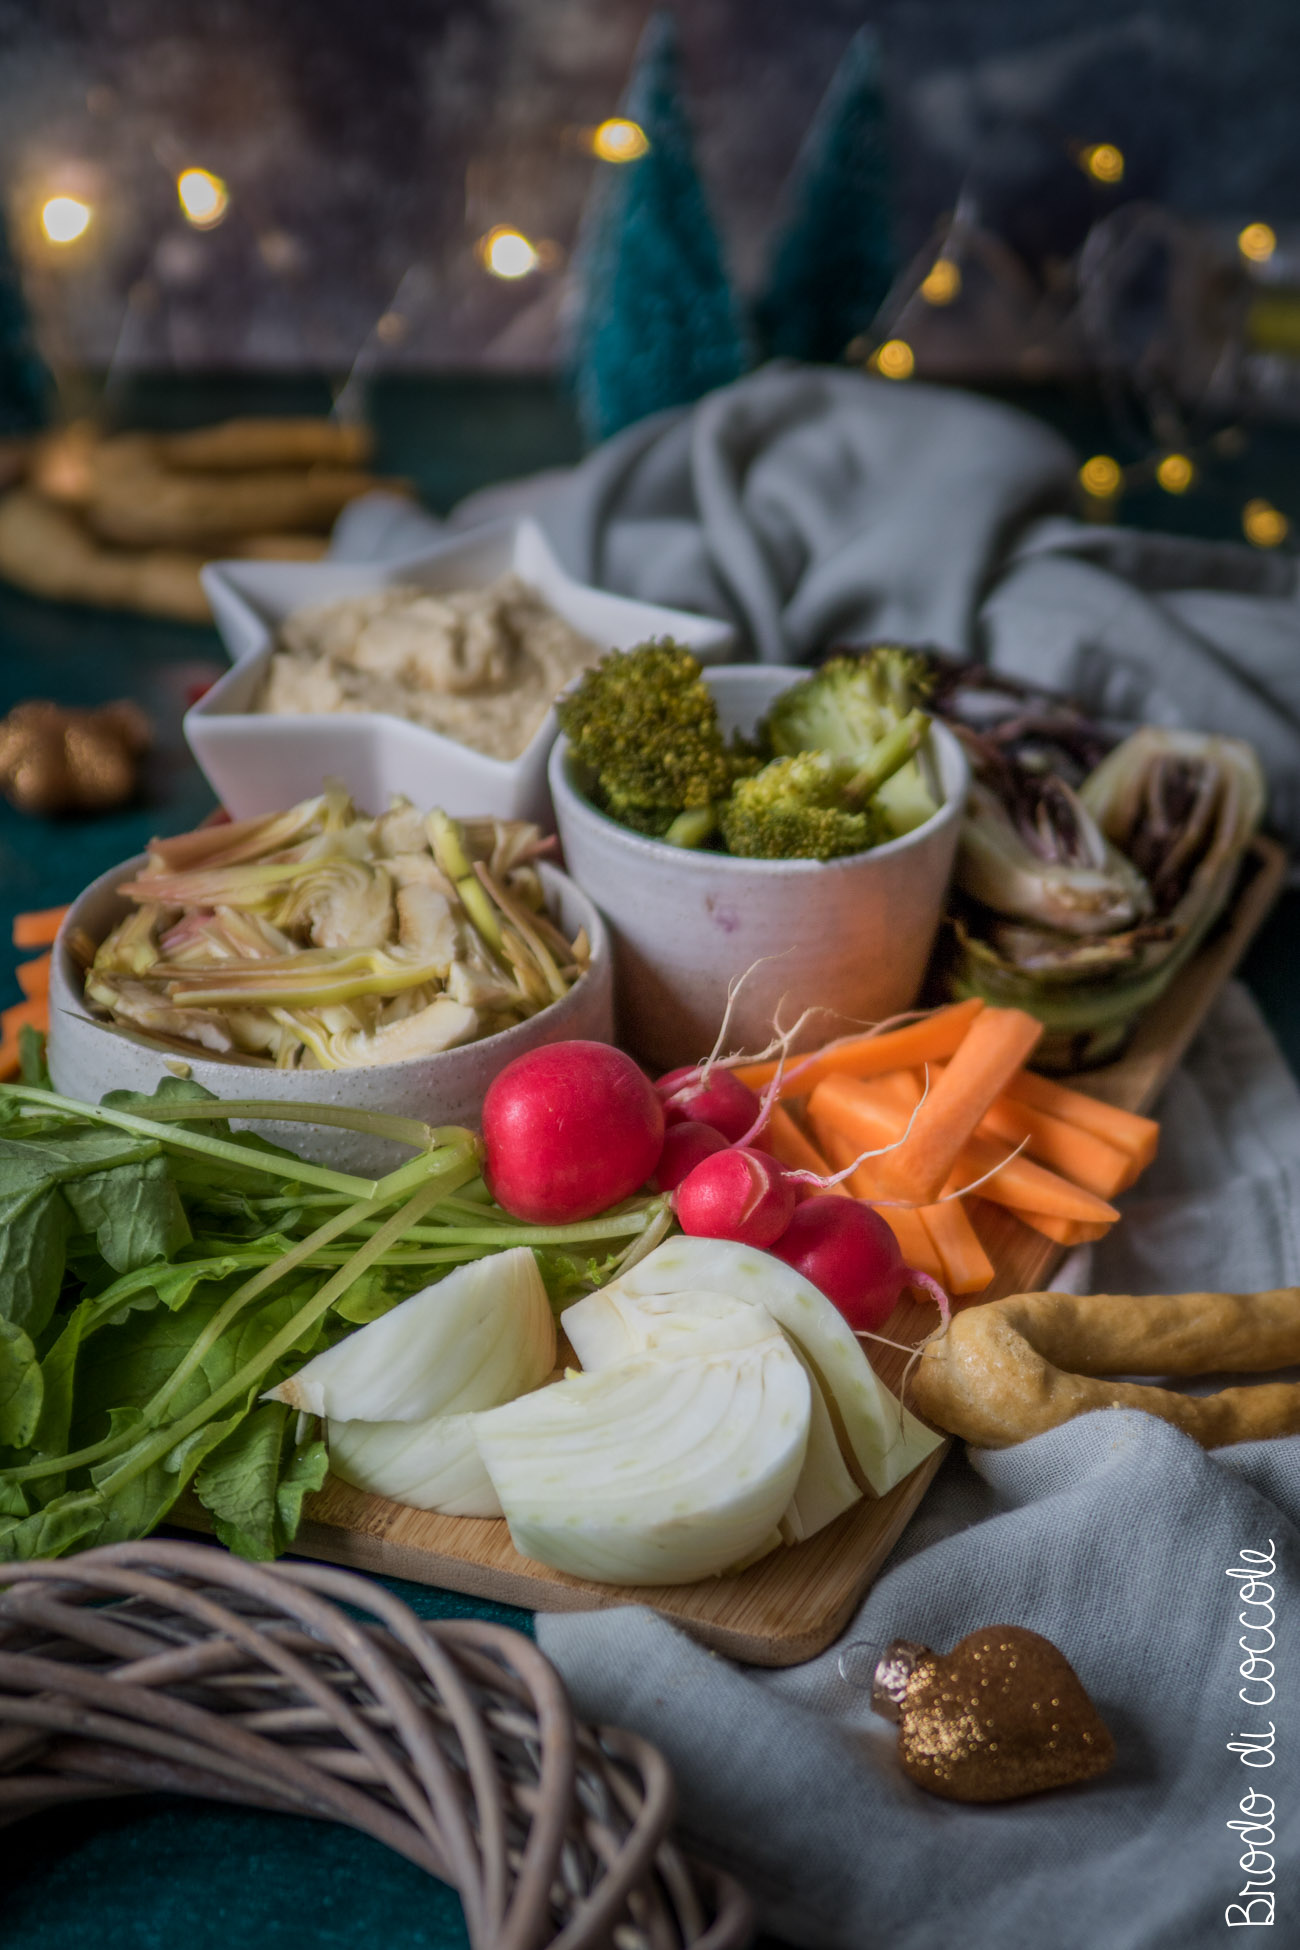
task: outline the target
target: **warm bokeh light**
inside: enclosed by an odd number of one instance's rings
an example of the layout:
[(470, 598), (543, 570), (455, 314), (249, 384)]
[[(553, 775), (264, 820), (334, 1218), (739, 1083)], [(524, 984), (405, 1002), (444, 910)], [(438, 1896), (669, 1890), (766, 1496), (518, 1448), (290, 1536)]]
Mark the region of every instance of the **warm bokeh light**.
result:
[(1254, 222), (1245, 226), (1238, 235), (1237, 242), (1241, 254), (1249, 260), (1258, 263), (1265, 262), (1273, 256), (1277, 245), (1276, 233), (1271, 226), (1263, 222)]
[(885, 341), (873, 355), (870, 363), (882, 376), (892, 380), (905, 380), (911, 377), (915, 368), (915, 355), (910, 345), (904, 340), (895, 338)]
[(1123, 179), (1125, 163), (1122, 151), (1112, 143), (1101, 143), (1088, 146), (1081, 152), (1080, 161), (1086, 173), (1096, 181), (1107, 186), (1117, 184)]
[(591, 151), (602, 160), (617, 163), (626, 163), (636, 160), (647, 152), (649, 144), (644, 132), (637, 123), (626, 118), (617, 117), (604, 120), (591, 134)]
[(1290, 525), (1287, 517), (1267, 500), (1262, 498), (1249, 501), (1243, 510), (1242, 523), (1243, 533), (1248, 541), (1260, 548), (1278, 547), (1287, 537)]
[(1123, 479), (1122, 471), (1115, 458), (1104, 454), (1098, 454), (1089, 458), (1079, 469), (1078, 478), (1081, 486), (1089, 496), (1101, 499), (1114, 498), (1121, 490)]
[(940, 257), (934, 264), (919, 288), (921, 297), (931, 306), (945, 306), (953, 302), (960, 293), (962, 286), (961, 270), (953, 261)]
[(227, 212), (229, 197), (227, 186), (221, 178), (206, 169), (193, 167), (183, 171), (177, 178), (177, 193), (181, 208), (187, 220), (194, 226), (200, 228), (212, 228), (221, 222)]
[(46, 200), (41, 212), (41, 222), (46, 238), (53, 244), (66, 245), (74, 242), (84, 234), (91, 222), (93, 214), (91, 206), (80, 199), (69, 195), (57, 195)]
[(478, 249), (485, 267), (495, 276), (510, 280), (524, 277), (537, 268), (539, 261), (538, 250), (522, 233), (508, 226), (496, 226), (479, 241)]
[(1175, 452), (1163, 456), (1156, 469), (1156, 478), (1162, 489), (1172, 494), (1182, 494), (1190, 488), (1195, 479), (1195, 469), (1192, 462), (1186, 455)]

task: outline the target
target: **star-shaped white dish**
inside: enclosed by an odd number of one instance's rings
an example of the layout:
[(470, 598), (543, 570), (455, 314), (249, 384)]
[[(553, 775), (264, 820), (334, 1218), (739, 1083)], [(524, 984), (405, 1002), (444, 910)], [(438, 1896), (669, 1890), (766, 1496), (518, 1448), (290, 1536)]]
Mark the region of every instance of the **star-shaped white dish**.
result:
[(194, 755), (225, 809), (237, 819), (275, 812), (319, 792), (325, 778), (339, 779), (361, 807), (379, 812), (397, 792), (425, 810), (437, 805), (455, 816), (495, 815), (553, 825), (546, 764), (558, 727), (550, 709), (522, 755), (510, 762), (490, 757), (426, 727), (381, 713), (273, 715), (251, 711), (280, 624), (292, 611), (400, 581), (443, 590), (481, 586), (512, 570), (533, 586), (560, 616), (603, 647), (626, 649), (650, 637), (671, 635), (708, 664), (724, 662), (734, 653), (735, 633), (727, 623), (618, 596), (577, 582), (561, 568), (537, 523), (524, 519), (487, 526), (390, 563), (226, 561), (208, 566), (202, 576), (232, 667), (186, 714), (183, 729)]

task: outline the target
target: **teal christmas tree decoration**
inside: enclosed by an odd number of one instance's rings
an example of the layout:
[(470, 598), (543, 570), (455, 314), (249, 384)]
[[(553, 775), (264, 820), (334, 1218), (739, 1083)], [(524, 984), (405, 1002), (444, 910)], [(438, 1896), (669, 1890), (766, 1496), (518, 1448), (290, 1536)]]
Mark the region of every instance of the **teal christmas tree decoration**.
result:
[(746, 366), (743, 326), (695, 164), (689, 122), (679, 93), (677, 31), (671, 16), (659, 12), (647, 25), (620, 114), (640, 127), (649, 147), (636, 161), (600, 163), (576, 258), (578, 300), (572, 369), (580, 416), (589, 439), (602, 440), (653, 412), (691, 402), (738, 377)]
[(44, 424), (48, 418), (54, 390), (51, 378), (34, 345), (19, 273), (10, 248), (3, 212), (0, 208), (0, 436), (26, 432)]
[(772, 247), (766, 284), (755, 306), (756, 332), (765, 355), (817, 362), (839, 361), (850, 341), (869, 327), (897, 272), (892, 219), (891, 174), (879, 46), (874, 33), (864, 28), (850, 41), (798, 154), (783, 199), (783, 217)]

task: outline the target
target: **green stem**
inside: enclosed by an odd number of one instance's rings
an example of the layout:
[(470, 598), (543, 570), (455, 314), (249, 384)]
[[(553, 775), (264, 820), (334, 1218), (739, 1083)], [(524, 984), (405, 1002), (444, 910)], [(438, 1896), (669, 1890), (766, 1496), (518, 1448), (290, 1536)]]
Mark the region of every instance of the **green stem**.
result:
[(357, 1278), (431, 1209), (445, 1188), (437, 1177), (427, 1181), (310, 1301), (253, 1357), (208, 1398), (125, 1459), (119, 1469), (96, 1486), (103, 1497), (109, 1498), (164, 1457), (176, 1446), (262, 1380), (267, 1373), (323, 1316)]
[(346, 1129), (401, 1143), (424, 1153), (448, 1141), (450, 1132), (458, 1127), (445, 1127), (440, 1131), (419, 1120), (378, 1112), (351, 1109), (343, 1106), (300, 1104), (258, 1099), (220, 1099), (212, 1100), (162, 1100), (151, 1113), (160, 1122), (242, 1119), (253, 1121), (303, 1122)]
[(871, 750), (865, 762), (846, 787), (846, 797), (859, 804), (864, 803), (917, 752), (928, 732), (930, 720), (926, 713), (914, 708), (884, 735)]
[(238, 1288), (209, 1321), (172, 1374), (145, 1406), (143, 1410), (147, 1423), (156, 1424), (168, 1404), (199, 1366), (227, 1328), (243, 1309), (284, 1276), (306, 1262), (314, 1251), (329, 1244), (351, 1226), (358, 1210), (369, 1208), (354, 1205), (337, 1214)]
[(36, 1088), (13, 1084), (0, 1085), (0, 1099), (36, 1104), (43, 1112), (58, 1111), (80, 1122), (101, 1123), (206, 1158), (276, 1177), (311, 1184), (358, 1199), (372, 1199), (378, 1191), (378, 1182), (360, 1178), (294, 1159), (288, 1167), (283, 1156), (268, 1155), (238, 1144), (193, 1133), (173, 1131), (134, 1114), (100, 1105), (82, 1103)]

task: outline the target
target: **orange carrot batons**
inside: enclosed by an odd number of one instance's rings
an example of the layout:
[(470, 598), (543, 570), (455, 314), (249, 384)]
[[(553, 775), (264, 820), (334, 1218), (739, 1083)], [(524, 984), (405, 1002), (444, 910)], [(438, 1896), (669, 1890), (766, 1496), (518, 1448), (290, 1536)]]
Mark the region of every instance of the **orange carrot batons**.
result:
[[(826, 1076), (840, 1074), (861, 1077), (876, 1076), (899, 1068), (946, 1059), (954, 1054), (985, 1004), (976, 997), (941, 1008), (903, 1027), (840, 1038), (812, 1056), (787, 1061), (781, 1096), (807, 1095)], [(777, 1073), (776, 1061), (741, 1066), (734, 1073), (753, 1089), (762, 1089)]]
[(15, 946), (26, 949), (39, 949), (52, 946), (60, 925), (67, 911), (67, 906), (16, 915), (13, 924), (13, 941)]
[(961, 1151), (990, 1106), (1027, 1059), (1043, 1034), (1042, 1024), (1020, 1010), (985, 1008), (976, 1016), (958, 1048), (920, 1106), (906, 1142), (884, 1162), (881, 1182), (896, 1194), (926, 1206), (937, 1197)]
[(1006, 1090), (1007, 1096), (1076, 1126), (1128, 1153), (1137, 1161), (1139, 1170), (1146, 1169), (1156, 1154), (1160, 1128), (1157, 1121), (1117, 1107), (1048, 1078), (1026, 1071), (1013, 1078)]
[[(755, 1142), (789, 1169), (799, 1171), (810, 1171), (821, 1177), (832, 1176), (833, 1168), (803, 1132), (790, 1114), (778, 1104), (772, 1107), (766, 1128)], [(832, 1193), (846, 1197), (852, 1196), (846, 1185), (841, 1183), (825, 1188)]]
[(1134, 1180), (1136, 1167), (1132, 1156), (1092, 1133), (1004, 1094), (992, 1105), (977, 1128), (978, 1135), (1000, 1141), (1012, 1149), (1023, 1142), (1028, 1156), (1058, 1172), (1061, 1176), (1107, 1200), (1114, 1197)]
[(19, 963), (15, 969), (16, 978), (24, 996), (29, 999), (47, 996), (49, 991), (52, 956), (47, 953), (32, 960)]

